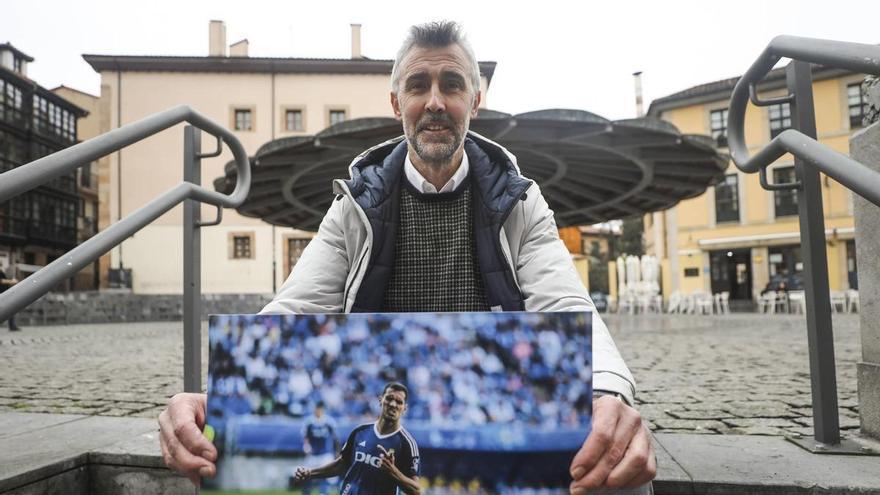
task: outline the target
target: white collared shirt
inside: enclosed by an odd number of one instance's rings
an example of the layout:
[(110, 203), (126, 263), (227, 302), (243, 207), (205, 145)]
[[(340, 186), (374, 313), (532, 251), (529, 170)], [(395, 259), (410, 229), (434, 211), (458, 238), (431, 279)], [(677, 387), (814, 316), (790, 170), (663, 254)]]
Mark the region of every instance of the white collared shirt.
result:
[(409, 151), (405, 159), (404, 168), (407, 180), (419, 191), (423, 193), (443, 193), (455, 191), (459, 186), (467, 180), (469, 169), (469, 163), (467, 154), (463, 152), (461, 163), (457, 170), (447, 183), (438, 191), (435, 186), (425, 179), (414, 166), (411, 161)]

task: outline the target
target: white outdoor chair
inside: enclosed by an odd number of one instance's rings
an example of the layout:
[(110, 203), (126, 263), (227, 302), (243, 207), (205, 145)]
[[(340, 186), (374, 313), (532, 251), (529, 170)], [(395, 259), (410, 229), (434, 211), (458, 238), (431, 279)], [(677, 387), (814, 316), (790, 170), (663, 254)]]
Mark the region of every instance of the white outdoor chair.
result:
[(635, 310), (635, 302), (634, 298), (628, 295), (625, 295), (620, 298), (618, 306), (618, 314), (625, 313), (634, 314)]
[[(846, 295), (844, 292), (836, 291), (831, 291), (830, 296), (831, 308), (833, 313), (842, 312), (847, 312), (847, 304)], [(839, 307), (840, 311), (837, 311)]]
[(776, 308), (776, 292), (770, 291), (759, 297), (758, 302), (758, 309), (759, 313), (764, 313), (775, 314)]
[(646, 314), (649, 309), (651, 301), (651, 297), (647, 295), (640, 295), (637, 299), (637, 304), (638, 312), (642, 314)]
[(793, 313), (806, 314), (806, 308), (805, 293), (802, 289), (797, 291), (790, 291), (788, 295), (790, 310)]
[(713, 315), (713, 299), (711, 295), (707, 293), (703, 292), (698, 292), (694, 294), (696, 309), (697, 314)]
[(715, 305), (715, 310), (717, 314), (730, 314), (729, 301), (729, 291), (724, 291), (719, 293), (714, 294), (713, 298)]
[(678, 291), (674, 291), (670, 296), (670, 297), (667, 309), (667, 313), (671, 314), (674, 313), (680, 313), (682, 310), (682, 294)]
[(786, 292), (777, 292), (775, 305), (778, 312), (784, 313), (788, 313), (790, 308), (789, 304), (788, 295)]
[(663, 314), (663, 300), (661, 295), (657, 294), (658, 295), (651, 296), (648, 309), (653, 312), (659, 314)]
[(859, 291), (852, 289), (846, 290), (847, 308), (847, 312), (860, 312)]

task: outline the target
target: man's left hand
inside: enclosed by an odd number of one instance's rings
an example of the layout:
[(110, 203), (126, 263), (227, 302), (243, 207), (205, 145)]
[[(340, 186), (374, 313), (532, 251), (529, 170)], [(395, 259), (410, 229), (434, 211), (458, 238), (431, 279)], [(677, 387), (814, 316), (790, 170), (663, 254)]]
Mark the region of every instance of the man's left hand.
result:
[(579, 494), (602, 488), (615, 489), (627, 489), (639, 487), (653, 479), (656, 473), (656, 461), (649, 431), (643, 424), (639, 413), (614, 396), (603, 396), (593, 401), (593, 414), (592, 431), (573, 460), (570, 469), (573, 481), (570, 486), (571, 494)]

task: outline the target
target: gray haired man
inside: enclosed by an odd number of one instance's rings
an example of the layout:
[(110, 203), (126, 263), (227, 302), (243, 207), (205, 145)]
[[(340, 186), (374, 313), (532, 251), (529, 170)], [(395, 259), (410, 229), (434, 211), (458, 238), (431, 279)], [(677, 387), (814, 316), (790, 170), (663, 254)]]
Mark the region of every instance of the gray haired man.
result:
[[(470, 119), (477, 115), (481, 97), (479, 69), (472, 50), (455, 23), (443, 22), (413, 26), (394, 63), (390, 101), (395, 116), (402, 121), (404, 136), (366, 150), (350, 164), (351, 179), (333, 181), (336, 197), (313, 240), (274, 299), (261, 312), (265, 313), (452, 311), (593, 311), (594, 391), (592, 431), (570, 465), (572, 494), (603, 488), (649, 493), (657, 466), (649, 434), (633, 406), (634, 381), (581, 282), (558, 233), (553, 216), (536, 183), (522, 176), (515, 157), (501, 146), (469, 130)], [(161, 443), (167, 466), (187, 474), (194, 481), (215, 474), (216, 449), (200, 434), (205, 418), (205, 395), (179, 393), (160, 416)]]

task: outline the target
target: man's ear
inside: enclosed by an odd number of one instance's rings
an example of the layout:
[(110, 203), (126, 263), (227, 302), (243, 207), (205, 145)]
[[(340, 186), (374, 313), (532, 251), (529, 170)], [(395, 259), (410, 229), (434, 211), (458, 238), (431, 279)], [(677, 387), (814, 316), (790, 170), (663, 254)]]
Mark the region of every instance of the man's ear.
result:
[(479, 107), (481, 100), (482, 92), (478, 90), (475, 96), (471, 112), (471, 118), (476, 118), (478, 113)]
[(401, 116), (399, 100), (395, 91), (391, 91), (390, 96), (391, 105), (395, 116), (400, 121)]

